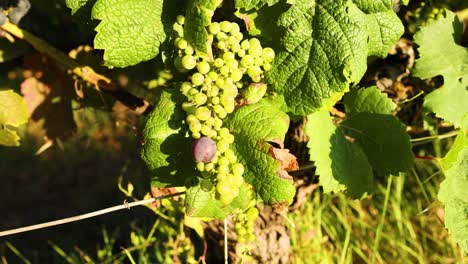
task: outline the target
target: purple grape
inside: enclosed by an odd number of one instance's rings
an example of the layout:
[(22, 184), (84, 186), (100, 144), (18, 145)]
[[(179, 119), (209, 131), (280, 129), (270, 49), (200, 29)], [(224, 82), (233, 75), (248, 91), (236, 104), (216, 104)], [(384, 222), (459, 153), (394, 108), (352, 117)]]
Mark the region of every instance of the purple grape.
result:
[(201, 137), (194, 142), (192, 146), (192, 152), (194, 159), (198, 162), (208, 163), (209, 162), (213, 159), (215, 155), (217, 150), (216, 147), (216, 143), (211, 139), (207, 137)]

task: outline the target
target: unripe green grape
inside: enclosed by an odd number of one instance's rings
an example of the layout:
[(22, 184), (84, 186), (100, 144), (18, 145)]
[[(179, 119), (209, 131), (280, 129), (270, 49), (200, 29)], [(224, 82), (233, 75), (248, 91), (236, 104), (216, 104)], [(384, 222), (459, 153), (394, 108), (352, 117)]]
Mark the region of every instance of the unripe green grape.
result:
[(249, 233), (247, 236), (246, 241), (252, 242), (255, 241), (256, 238), (254, 234), (253, 233)]
[(238, 237), (242, 237), (246, 235), (247, 235), (247, 231), (243, 228), (240, 228), (238, 231), (236, 228), (236, 232), (238, 236)]
[(243, 57), (242, 56), (241, 63), (240, 61), (242, 67), (247, 68), (251, 66), (252, 64), (253, 66), (254, 61), (254, 57), (252, 55), (248, 54)]
[(224, 61), (228, 61), (236, 59), (235, 58), (235, 57), (234, 53), (230, 52), (225, 52), (222, 57)]
[(233, 134), (229, 134), (226, 138), (226, 139), (230, 145), (231, 144), (234, 143), (235, 138)]
[(200, 132), (201, 134), (206, 136), (210, 135), (210, 133), (212, 129), (210, 126), (206, 125), (202, 125)]
[(254, 65), (259, 66), (261, 66), (264, 62), (262, 58), (260, 57), (255, 57), (254, 60)]
[(244, 172), (244, 166), (240, 163), (235, 163), (234, 165), (233, 163), (231, 170), (232, 168), (232, 171), (233, 175), (238, 176), (242, 176)]
[[(224, 175), (227, 176), (227, 174), (228, 174), (230, 170), (228, 165), (224, 164), (225, 165), (219, 165), (217, 169), (218, 170), (218, 174)], [(218, 160), (218, 165), (219, 163), (219, 158)]]
[(221, 58), (216, 58), (214, 61), (214, 63), (215, 67), (219, 68), (223, 66), (224, 64), (224, 60)]
[(250, 44), (249, 40), (245, 39), (247, 40), (243, 40), (240, 44), (242, 49), (244, 50), (248, 50), (250, 46)]
[(200, 187), (203, 191), (208, 192), (212, 190), (214, 186), (212, 182), (210, 182), (212, 181), (208, 179), (204, 179), (200, 181)]
[(260, 46), (261, 48), (261, 42), (256, 38), (253, 38), (249, 39), (249, 42), (251, 46)]
[(235, 37), (231, 35), (231, 37), (230, 35), (227, 39), (227, 43), (230, 45), (233, 45), (238, 43), (238, 41)]
[(187, 82), (185, 82), (181, 84), (180, 90), (182, 94), (187, 95), (189, 91), (192, 87), (191, 83)]
[(272, 62), (274, 60), (275, 54), (274, 50), (271, 48), (267, 47), (262, 50), (262, 57), (265, 62)]
[(188, 96), (193, 96), (199, 93), (198, 89), (195, 88), (191, 88), (188, 92)]
[(242, 41), (243, 37), (243, 33), (239, 32), (238, 32), (234, 34), (233, 34), (239, 42)]
[(223, 21), (221, 22), (220, 23), (220, 27), (223, 32), (228, 33), (231, 31), (232, 27), (232, 23), (228, 21)]
[(212, 171), (214, 169), (214, 165), (211, 161), (210, 163), (206, 163), (204, 168), (205, 168), (206, 171)]
[(221, 67), (220, 70), (221, 75), (225, 76), (225, 77), (229, 75), (229, 67), (225, 65)]
[(229, 161), (229, 163), (233, 164), (237, 162), (237, 157), (233, 151), (231, 150), (233, 149), (229, 149), (225, 151), (225, 156)]
[(219, 93), (219, 89), (215, 86), (213, 86), (208, 92), (208, 96), (212, 97), (216, 97)]
[(176, 47), (181, 50), (185, 50), (188, 46), (188, 42), (184, 39), (182, 38), (178, 38), (178, 41), (176, 43)]
[(196, 117), (196, 116), (192, 114), (188, 114), (186, 118), (187, 123), (195, 122), (199, 122), (199, 121)]
[(230, 135), (229, 129), (224, 127), (219, 131), (219, 133), (220, 137), (224, 139), (226, 139), (228, 135)]
[(227, 40), (227, 37), (226, 33), (222, 32), (220, 32), (216, 34), (216, 37), (218, 41), (223, 41)]
[(226, 50), (227, 46), (226, 42), (224, 41), (219, 41), (216, 45), (217, 48), (221, 50)]
[(235, 84), (238, 89), (242, 88), (243, 86), (243, 82), (239, 82), (241, 81), (235, 83)]
[(215, 82), (216, 86), (221, 87), (223, 87), (225, 84), (225, 80), (222, 78), (218, 78)]
[(233, 112), (234, 112), (235, 108), (235, 106), (234, 102), (232, 103), (230, 103), (224, 106), (224, 109), (227, 114), (229, 114)]
[(231, 74), (229, 75), (231, 79), (235, 82), (237, 82), (241, 80), (243, 76), (243, 71), (238, 68), (233, 68), (235, 69), (231, 70)]
[(205, 85), (209, 85), (212, 84), (213, 80), (208, 76), (206, 76), (204, 82)]
[(183, 102), (185, 103), (182, 103), (182, 109), (188, 114), (194, 114), (197, 108), (191, 103), (187, 102)]
[(208, 136), (209, 137), (213, 139), (215, 139), (217, 136), (217, 132), (213, 129), (212, 128)]
[(197, 170), (201, 172), (205, 171), (205, 164), (202, 162), (197, 162), (196, 165)]
[(220, 31), (220, 27), (219, 23), (215, 22), (211, 23), (208, 27), (208, 30), (210, 34), (215, 35), (219, 33)]
[[(226, 65), (228, 66), (231, 72), (235, 69), (237, 69), (239, 66), (239, 64), (237, 60), (232, 60), (228, 61)], [(233, 81), (231, 80), (231, 82), (235, 82)]]
[(216, 164), (218, 163), (218, 160), (219, 158), (216, 154), (214, 158), (213, 156), (213, 160), (212, 158), (211, 163)]
[(200, 132), (202, 127), (202, 126), (200, 122), (193, 122), (189, 123), (189, 130), (193, 133)]
[(259, 212), (257, 208), (256, 207), (252, 207), (248, 209), (246, 213), (246, 217), (249, 222), (252, 222), (259, 216)]
[(218, 118), (214, 118), (214, 122), (213, 126), (216, 128), (220, 128), (216, 130), (220, 131), (222, 128), (223, 122), (222, 120)]
[(202, 105), (206, 103), (207, 101), (207, 95), (206, 95), (203, 93), (198, 93), (196, 94), (195, 94), (193, 99), (194, 103), (198, 105)]
[(194, 69), (197, 63), (197, 62), (195, 57), (191, 55), (186, 55), (182, 57), (181, 62), (182, 67), (183, 67), (188, 70)]
[(240, 32), (240, 28), (238, 24), (236, 23), (231, 23), (231, 28), (230, 32), (233, 36), (234, 35), (239, 32)]
[[(217, 150), (223, 153), (228, 150), (230, 145), (226, 140), (222, 139), (218, 141), (216, 145), (217, 145)], [(221, 165), (222, 164), (218, 162), (220, 162), (222, 158), (226, 158), (227, 161), (227, 158), (225, 157), (220, 157), (219, 161), (217, 162)], [(227, 165), (230, 163), (228, 162), (225, 164)]]
[(234, 44), (232, 44), (230, 50), (235, 53), (237, 53), (240, 49), (241, 51), (240, 44), (236, 43)]
[[(224, 109), (222, 105), (216, 104), (213, 107), (213, 111), (217, 114), (222, 113), (220, 112), (224, 112)], [(219, 99), (218, 100), (218, 101), (220, 100), (219, 97), (214, 97)]]
[(195, 111), (195, 115), (199, 120), (204, 121), (211, 117), (211, 111), (206, 107), (203, 106), (198, 108)]
[(220, 100), (220, 104), (224, 106), (228, 105), (229, 104), (234, 103), (234, 99), (233, 97), (228, 95), (225, 93), (221, 95)]
[(216, 81), (218, 78), (218, 74), (216, 72), (212, 71), (211, 70), (208, 74), (208, 77), (212, 79), (214, 81)]
[(201, 89), (201, 91), (205, 92), (209, 90), (210, 86), (205, 84), (202, 84)]
[(185, 48), (184, 53), (187, 55), (192, 55), (194, 54), (194, 50), (193, 47), (192, 47), (189, 45)]
[[(212, 97), (211, 97), (210, 101), (214, 106), (212, 107), (216, 107), (216, 104), (217, 106), (220, 102), (220, 98), (218, 96), (214, 96)], [(219, 113), (217, 112), (215, 111), (215, 113)], [(219, 90), (218, 93), (219, 95)]]
[(262, 66), (264, 70), (264, 71), (268, 71), (271, 70), (272, 65), (270, 64), (272, 63), (265, 62)]
[(241, 48), (238, 52), (237, 50), (237, 55), (241, 58), (242, 58), (246, 55), (246, 51), (242, 49)]
[(219, 118), (223, 119), (227, 117), (227, 113), (224, 111), (222, 112), (221, 112), (217, 114)]
[(178, 15), (176, 19), (177, 23), (180, 23), (178, 24), (183, 25), (185, 20), (185, 17), (181, 15)]
[(201, 136), (200, 132), (193, 132), (192, 134), (192, 138), (197, 139), (201, 138)]
[[(220, 198), (219, 200), (223, 205), (227, 205), (231, 203), (234, 199), (236, 197), (231, 194), (223, 193), (222, 194), (221, 196), (220, 194)], [(228, 190), (230, 189), (226, 189), (224, 190)]]
[(262, 72), (263, 72), (259, 66), (252, 66), (247, 69), (247, 73), (251, 79), (255, 82), (259, 82), (261, 80), (261, 76)]
[(198, 71), (202, 74), (206, 74), (210, 71), (210, 67), (209, 63), (205, 61), (202, 61), (198, 63), (197, 66), (196, 65)]
[(200, 73), (197, 72), (192, 75), (192, 83), (194, 86), (198, 86), (203, 84), (204, 80), (204, 76)]
[(214, 125), (214, 121), (215, 119), (214, 117), (210, 117), (205, 121), (205, 125), (211, 126), (210, 127)]

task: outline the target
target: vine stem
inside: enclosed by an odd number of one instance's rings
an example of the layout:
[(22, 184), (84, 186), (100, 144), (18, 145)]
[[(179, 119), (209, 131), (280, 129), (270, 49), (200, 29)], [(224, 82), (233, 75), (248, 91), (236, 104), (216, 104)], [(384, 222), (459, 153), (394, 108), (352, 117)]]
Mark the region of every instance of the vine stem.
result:
[(113, 85), (111, 80), (105, 76), (98, 74), (89, 66), (82, 65), (65, 54), (42, 39), (10, 22), (8, 21), (0, 27), (0, 28), (12, 35), (29, 43), (38, 51), (47, 55), (56, 61), (67, 70), (95, 86), (96, 89), (103, 88), (107, 90), (116, 90), (117, 88)]
[(180, 192), (161, 196), (143, 200), (127, 203), (125, 200), (122, 205), (119, 205), (111, 207), (88, 213), (71, 217), (39, 224), (18, 228), (4, 231), (0, 231), (0, 237), (30, 231), (49, 227), (63, 224), (77, 221), (98, 216), (112, 212), (137, 206), (151, 203), (155, 201), (169, 198), (185, 194), (185, 192)]

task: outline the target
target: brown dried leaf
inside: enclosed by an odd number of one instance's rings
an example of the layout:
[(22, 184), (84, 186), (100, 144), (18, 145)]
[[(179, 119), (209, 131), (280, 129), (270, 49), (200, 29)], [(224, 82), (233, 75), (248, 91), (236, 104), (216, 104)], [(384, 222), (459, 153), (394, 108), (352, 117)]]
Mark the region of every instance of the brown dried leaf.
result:
[(277, 172), (280, 178), (292, 180), (292, 176), (289, 175), (287, 171), (296, 170), (300, 167), (299, 166), (296, 158), (293, 154), (289, 153), (289, 149), (282, 149), (271, 146), (269, 150), (269, 151), (273, 158), (274, 158), (279, 161), (280, 161), (280, 167)]

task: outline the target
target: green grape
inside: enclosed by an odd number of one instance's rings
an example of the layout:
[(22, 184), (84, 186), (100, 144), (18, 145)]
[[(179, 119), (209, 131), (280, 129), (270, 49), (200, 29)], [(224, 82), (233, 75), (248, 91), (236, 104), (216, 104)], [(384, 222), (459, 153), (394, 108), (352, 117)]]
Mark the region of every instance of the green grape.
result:
[(231, 74), (229, 75), (231, 79), (235, 82), (237, 82), (241, 80), (243, 76), (243, 71), (238, 68), (234, 68), (231, 72)]
[(188, 114), (190, 115), (187, 115), (186, 120), (188, 123), (195, 122), (199, 122), (199, 121), (196, 117), (196, 116), (192, 114)]
[(252, 42), (250, 42), (251, 45), (248, 50), (248, 54), (256, 57), (261, 56), (262, 52), (262, 48), (261, 45), (257, 46), (258, 45), (252, 45)]
[(210, 171), (214, 170), (214, 165), (211, 161), (210, 163), (206, 163), (205, 165), (205, 169), (206, 171)]
[(234, 53), (230, 52), (225, 52), (222, 57), (225, 60), (223, 61), (227, 61), (234, 60), (235, 58), (235, 57)]
[[(228, 150), (230, 145), (226, 140), (222, 139), (217, 142), (217, 150), (223, 153)], [(219, 161), (218, 159), (218, 164), (221, 165), (223, 164), (219, 162), (221, 162), (227, 160), (226, 166), (227, 165), (229, 164), (229, 160), (225, 157), (220, 157)]]
[(201, 138), (201, 136), (200, 132), (192, 132), (192, 138), (197, 139)]
[(202, 127), (201, 123), (197, 121), (198, 122), (191, 122), (189, 125), (189, 129), (192, 133), (199, 132), (200, 132)]
[(224, 106), (224, 109), (227, 114), (231, 114), (230, 113), (234, 112), (235, 108), (235, 105), (233, 101), (232, 103), (228, 103), (228, 104)]
[(241, 51), (240, 44), (236, 43), (232, 45), (231, 46), (230, 50), (235, 53), (237, 53), (240, 49)]
[(203, 93), (198, 93), (196, 94), (195, 94), (193, 99), (194, 103), (198, 105), (202, 105), (206, 103), (207, 101), (207, 95), (206, 95)]
[(225, 111), (218, 113), (218, 117), (222, 119), (226, 118), (227, 114), (227, 112)]
[(200, 120), (204, 121), (211, 117), (211, 111), (206, 107), (202, 107), (204, 106), (197, 108), (195, 111), (195, 116)]
[(259, 66), (252, 66), (247, 69), (247, 73), (251, 79), (255, 82), (259, 82), (261, 80), (261, 76), (262, 72), (263, 72)]
[(203, 84), (204, 82), (204, 76), (200, 73), (197, 72), (192, 75), (192, 83), (194, 86), (198, 86)]
[(205, 171), (205, 164), (202, 162), (197, 162), (196, 165), (197, 170), (201, 172)]
[(208, 179), (204, 179), (200, 181), (200, 187), (203, 191), (208, 192), (212, 190), (214, 186), (213, 185), (212, 181)]
[(205, 125), (212, 126), (214, 125), (215, 119), (214, 117), (210, 117), (205, 121)]
[(177, 24), (178, 23), (181, 25), (183, 25), (185, 21), (185, 17), (181, 15), (178, 15), (176, 19), (177, 20)]
[(227, 37), (226, 33), (222, 32), (220, 32), (216, 34), (216, 37), (218, 41), (223, 41), (227, 40), (228, 36)]
[[(217, 168), (219, 174), (226, 175), (227, 177), (227, 173), (228, 174), (230, 170), (228, 165), (224, 164), (225, 165), (219, 165), (218, 168), (218, 170)], [(219, 160), (218, 159), (218, 164), (219, 164)]]
[(271, 70), (272, 65), (270, 64), (272, 63), (265, 62), (262, 66), (264, 70), (264, 71), (268, 71)]
[(234, 35), (240, 32), (240, 28), (238, 24), (236, 23), (231, 23), (231, 28), (230, 32), (233, 36)]
[(210, 135), (212, 128), (210, 126), (206, 125), (202, 125), (201, 130), (200, 129), (201, 134), (206, 135), (206, 136)]
[(208, 96), (212, 97), (216, 97), (219, 93), (219, 89), (215, 86), (211, 87), (211, 88), (208, 93)]
[(232, 173), (236, 176), (242, 176), (244, 172), (244, 166), (240, 163), (236, 163), (232, 165)]
[(242, 58), (246, 55), (246, 51), (242, 49), (241, 48), (238, 52), (237, 50), (237, 55), (241, 58)]
[(188, 46), (188, 42), (184, 39), (182, 38), (178, 38), (178, 40), (176, 44), (176, 47), (181, 50), (185, 50)]
[(186, 55), (182, 57), (181, 62), (182, 67), (188, 70), (194, 69), (197, 63), (197, 62), (195, 57), (190, 55)]
[(229, 74), (229, 67), (225, 65), (220, 68), (220, 73), (224, 76), (228, 76)]
[(237, 157), (233, 151), (231, 150), (233, 149), (229, 149), (225, 151), (225, 157), (228, 159), (229, 163), (233, 164), (237, 162)]
[(215, 67), (220, 68), (224, 65), (224, 60), (221, 58), (216, 58), (214, 61), (214, 63)]
[[(224, 112), (224, 109), (222, 105), (217, 104), (213, 106), (213, 111), (217, 114), (222, 113), (220, 112)], [(216, 97), (212, 99), (218, 98), (217, 99), (218, 99), (218, 104), (220, 99), (219, 98), (220, 97)]]
[[(215, 127), (215, 130), (219, 131), (223, 128), (221, 128), (223, 124), (223, 121), (222, 120), (218, 118), (214, 118), (214, 122), (213, 126)], [(219, 129), (216, 129), (217, 128)], [(218, 133), (219, 135), (219, 132)]]
[(272, 62), (274, 60), (275, 54), (274, 50), (271, 48), (267, 47), (262, 50), (262, 57), (265, 62)]
[(250, 46), (250, 42), (247, 40), (243, 40), (241, 43), (241, 48), (244, 50), (248, 50)]
[(208, 27), (208, 30), (210, 34), (215, 35), (219, 33), (220, 31), (220, 27), (219, 23), (215, 22), (211, 23)]
[[(226, 85), (224, 89), (224, 93), (223, 95), (234, 98), (238, 93), (238, 89), (236, 85), (234, 84), (229, 84), (231, 85)], [(234, 101), (233, 99), (232, 101)]]
[(235, 24), (228, 21), (223, 21), (220, 23), (220, 27), (223, 32), (228, 33), (230, 32), (232, 28), (232, 24)]
[(190, 96), (193, 96), (199, 93), (198, 89), (194, 88), (191, 88), (188, 92), (189, 97)]
[(235, 38), (237, 37), (235, 37), (231, 35), (231, 36), (228, 37), (227, 42), (230, 46), (231, 45), (238, 44), (238, 40)]
[(220, 41), (218, 42), (216, 47), (221, 50), (226, 50), (227, 46), (226, 42), (222, 41)]
[(238, 32), (234, 34), (233, 34), (239, 42), (242, 41), (243, 37), (243, 33), (239, 32)]
[[(214, 105), (213, 108), (215, 108), (220, 102), (220, 98), (217, 96), (212, 96), (210, 102)], [(216, 111), (215, 109), (215, 113), (219, 113)], [(218, 95), (219, 93), (219, 88), (218, 90)]]
[(212, 79), (214, 81), (216, 81), (218, 78), (218, 74), (216, 72), (212, 71), (211, 70), (208, 74), (208, 77)]
[(230, 134), (229, 129), (224, 127), (219, 131), (219, 134), (221, 138), (226, 139)]
[(185, 48), (184, 53), (187, 55), (192, 55), (194, 54), (194, 50), (193, 47), (192, 47), (189, 45)]
[(251, 55), (248, 54), (243, 57), (242, 58), (240, 62), (241, 66), (245, 68), (247, 68), (251, 66), (252, 64), (253, 66), (254, 61), (254, 57)]
[(236, 232), (239, 237), (243, 237), (243, 236), (247, 235), (247, 233), (246, 229), (242, 228), (238, 228), (240, 229), (236, 229)]
[(184, 102), (183, 104), (182, 102), (182, 108), (186, 113), (190, 114), (194, 114), (196, 110), (196, 108), (193, 104), (188, 102)]
[(223, 87), (225, 84), (225, 80), (222, 78), (218, 78), (215, 82), (216, 86), (221, 87)]
[(246, 217), (249, 222), (252, 222), (259, 216), (259, 212), (257, 208), (256, 207), (252, 207), (248, 209), (246, 213)]
[(260, 57), (255, 57), (254, 60), (254, 65), (259, 66), (261, 66), (264, 62), (262, 58)]
[(202, 74), (206, 74), (210, 71), (210, 67), (209, 63), (205, 61), (202, 61), (198, 63), (197, 66), (196, 65), (198, 71)]

